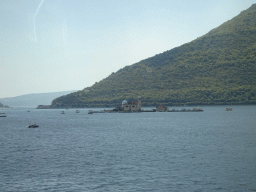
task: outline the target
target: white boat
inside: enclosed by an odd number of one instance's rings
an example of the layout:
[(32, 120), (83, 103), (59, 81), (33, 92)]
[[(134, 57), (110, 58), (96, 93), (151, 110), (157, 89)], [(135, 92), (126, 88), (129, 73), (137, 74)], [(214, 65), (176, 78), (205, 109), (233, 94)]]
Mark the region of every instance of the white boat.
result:
[(65, 114), (65, 112), (63, 111), (61, 111), (61, 114)]
[(81, 111), (77, 110), (76, 109), (76, 113), (79, 113)]

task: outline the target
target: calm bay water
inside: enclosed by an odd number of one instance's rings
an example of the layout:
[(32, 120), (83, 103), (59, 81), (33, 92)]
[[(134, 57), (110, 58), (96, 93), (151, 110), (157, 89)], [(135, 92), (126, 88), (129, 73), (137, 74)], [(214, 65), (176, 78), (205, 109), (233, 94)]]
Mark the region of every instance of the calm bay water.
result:
[[(60, 114), (60, 110), (42, 110), (22, 108), (0, 111), (6, 113), (7, 117), (0, 119), (0, 191), (146, 191), (256, 191), (256, 106), (233, 106), (233, 111), (225, 112), (225, 106), (203, 107), (204, 112), (135, 113), (96, 114), (88, 115), (88, 109), (81, 109), (79, 113), (75, 113), (75, 109), (65, 110), (65, 114)], [(36, 129), (27, 129), (28, 125), (35, 122), (41, 126)]]

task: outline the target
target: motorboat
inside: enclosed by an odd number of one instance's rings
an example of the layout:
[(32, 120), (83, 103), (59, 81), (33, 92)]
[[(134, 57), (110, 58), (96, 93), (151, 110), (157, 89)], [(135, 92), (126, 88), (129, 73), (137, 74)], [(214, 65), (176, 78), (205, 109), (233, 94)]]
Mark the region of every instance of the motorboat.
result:
[(36, 128), (40, 126), (36, 124), (32, 124), (27, 127), (29, 128)]

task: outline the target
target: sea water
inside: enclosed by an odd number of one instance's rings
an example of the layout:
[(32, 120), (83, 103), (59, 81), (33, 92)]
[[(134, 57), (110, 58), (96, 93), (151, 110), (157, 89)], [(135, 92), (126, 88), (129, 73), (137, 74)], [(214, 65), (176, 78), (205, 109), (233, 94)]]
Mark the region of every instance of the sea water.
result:
[[(75, 113), (76, 109), (65, 110), (65, 114), (61, 114), (62, 109), (47, 109), (43, 110), (23, 108), (14, 108), (2, 111), (7, 117), (0, 117), (0, 191), (73, 191), (189, 191), (256, 191), (256, 106), (233, 106), (233, 111), (225, 111), (226, 106), (204, 106), (202, 112), (165, 112), (131, 113), (102, 113), (88, 114), (89, 109), (79, 109), (81, 113)], [(27, 128), (30, 123), (39, 124), (39, 128)]]

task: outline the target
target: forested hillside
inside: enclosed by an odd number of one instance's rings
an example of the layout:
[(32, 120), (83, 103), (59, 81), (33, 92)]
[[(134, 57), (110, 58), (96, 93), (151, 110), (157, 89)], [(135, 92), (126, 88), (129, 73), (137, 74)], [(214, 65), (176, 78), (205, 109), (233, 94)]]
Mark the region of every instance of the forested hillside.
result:
[(141, 61), (130, 66), (125, 67), (92, 86), (71, 94), (57, 98), (53, 101), (51, 107), (94, 107), (113, 106), (120, 105), (123, 100), (137, 100), (138, 95), (142, 97), (142, 106), (154, 106), (160, 104), (171, 106), (176, 105), (185, 105), (242, 104), (256, 104), (256, 3), (248, 9), (242, 12), (237, 16), (211, 31), (205, 35), (193, 41), (150, 58)]

